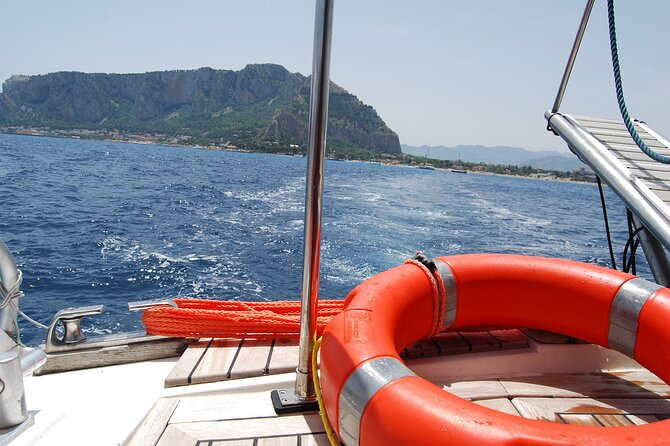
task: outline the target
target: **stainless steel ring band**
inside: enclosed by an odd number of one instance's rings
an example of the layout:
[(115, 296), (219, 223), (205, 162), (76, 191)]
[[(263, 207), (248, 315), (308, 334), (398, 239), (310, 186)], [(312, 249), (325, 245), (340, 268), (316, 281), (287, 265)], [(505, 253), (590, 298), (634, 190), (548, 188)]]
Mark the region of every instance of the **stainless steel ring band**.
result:
[(339, 399), (339, 431), (342, 442), (347, 446), (358, 445), (360, 437), (360, 420), (367, 405), (374, 395), (385, 385), (402, 378), (416, 375), (399, 360), (393, 357), (379, 357), (361, 364), (346, 381)]
[(610, 347), (634, 359), (634, 354), (637, 335), (639, 315), (642, 308), (651, 295), (663, 286), (640, 278), (634, 278), (624, 283), (619, 290), (614, 298), (610, 312), (610, 322), (608, 335), (608, 339)]
[(438, 259), (435, 259), (435, 264), (444, 284), (445, 290), (445, 298), (446, 300), (444, 308), (443, 323), (443, 328), (448, 328), (455, 322), (456, 318), (457, 305), (458, 301), (457, 291), (454, 274), (450, 266), (444, 262)]

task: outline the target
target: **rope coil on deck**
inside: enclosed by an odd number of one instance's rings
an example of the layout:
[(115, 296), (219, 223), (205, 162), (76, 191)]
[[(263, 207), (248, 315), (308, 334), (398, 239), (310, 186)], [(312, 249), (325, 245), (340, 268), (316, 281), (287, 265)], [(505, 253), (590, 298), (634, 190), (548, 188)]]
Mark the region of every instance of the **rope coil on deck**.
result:
[[(165, 306), (150, 308), (144, 311), (142, 319), (148, 334), (182, 337), (228, 337), (266, 339), (281, 338), (298, 338), (300, 321), (300, 301), (250, 302), (176, 298), (177, 308)], [(320, 336), (328, 322), (343, 309), (344, 302), (340, 300), (320, 300), (318, 304), (317, 331)]]
[[(148, 334), (178, 337), (199, 337), (272, 339), (276, 338), (295, 339), (299, 337), (300, 327), (300, 301), (280, 301), (254, 302), (175, 298), (176, 307), (160, 306), (145, 309), (142, 319)], [(417, 256), (405, 262), (419, 267), (429, 279), (433, 293), (434, 317), (430, 336), (436, 334), (442, 325), (444, 319), (446, 291), (444, 283), (434, 263), (418, 251)], [(319, 300), (317, 308), (317, 336), (321, 335), (326, 326), (335, 316), (343, 311), (345, 300)]]

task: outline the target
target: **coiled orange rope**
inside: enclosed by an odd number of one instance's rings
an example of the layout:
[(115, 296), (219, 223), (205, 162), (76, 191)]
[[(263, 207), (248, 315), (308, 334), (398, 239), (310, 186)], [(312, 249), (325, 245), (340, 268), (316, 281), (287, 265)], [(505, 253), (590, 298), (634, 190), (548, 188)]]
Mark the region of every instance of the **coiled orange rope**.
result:
[[(144, 311), (142, 318), (148, 334), (181, 337), (228, 337), (266, 339), (279, 338), (298, 338), (300, 322), (300, 301), (250, 302), (226, 301), (175, 298), (176, 307), (163, 306), (150, 308)], [(344, 300), (319, 300), (317, 311), (317, 336), (321, 335), (327, 323), (343, 309)]]

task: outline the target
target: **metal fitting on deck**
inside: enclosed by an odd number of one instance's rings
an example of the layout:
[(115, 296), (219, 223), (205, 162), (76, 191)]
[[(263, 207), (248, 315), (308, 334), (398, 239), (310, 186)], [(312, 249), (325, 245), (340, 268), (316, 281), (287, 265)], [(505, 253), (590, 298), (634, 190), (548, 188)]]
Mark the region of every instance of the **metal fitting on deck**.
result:
[(20, 365), (20, 361), (18, 352), (12, 350), (7, 352), (0, 352), (0, 429), (8, 428), (19, 424), (23, 422), (28, 418), (23, 381), (23, 374)]

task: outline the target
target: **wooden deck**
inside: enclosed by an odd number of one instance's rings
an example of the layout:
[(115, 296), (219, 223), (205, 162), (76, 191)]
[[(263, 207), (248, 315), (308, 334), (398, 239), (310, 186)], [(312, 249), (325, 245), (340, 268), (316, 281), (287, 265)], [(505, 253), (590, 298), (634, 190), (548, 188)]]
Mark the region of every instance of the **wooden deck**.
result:
[(329, 445), (318, 413), (280, 417), (275, 415), (268, 393), (253, 393), (242, 395), (210, 396), (179, 398), (165, 398), (158, 400), (149, 414), (126, 443), (128, 445), (191, 445), (195, 446), (238, 445)]
[[(298, 361), (298, 346), (297, 341), (278, 340), (264, 341), (245, 339), (239, 340), (202, 339), (189, 346), (165, 381), (165, 387), (171, 387), (291, 372), (295, 371)], [(497, 330), (484, 332), (443, 333), (431, 339), (421, 341), (401, 351), (401, 357), (406, 360), (418, 358), (512, 349), (528, 347), (528, 339), (520, 330)]]
[[(596, 426), (616, 426), (637, 425), (670, 418), (670, 388), (649, 372), (638, 370), (629, 372), (538, 376), (445, 383), (438, 383), (444, 390), (483, 406), (503, 412), (532, 419), (547, 420), (559, 423)], [(319, 415), (315, 412), (297, 415), (277, 416), (274, 412), (268, 391), (248, 394), (208, 394), (160, 399), (126, 444), (131, 445), (179, 445), (202, 446), (273, 445), (280, 446), (329, 445)]]
[[(584, 373), (457, 381), (432, 381), (446, 391), (477, 404), (506, 413), (531, 419), (547, 420), (559, 423), (607, 427), (643, 424), (670, 418), (670, 388), (652, 373), (641, 368), (609, 373)], [(250, 446), (257, 445), (329, 445), (319, 414), (315, 412), (292, 415), (275, 415), (269, 391), (258, 389), (250, 393), (241, 393), (244, 386), (239, 387), (226, 382), (227, 390), (199, 392), (194, 385), (195, 394), (184, 388), (181, 396), (160, 398), (125, 444), (130, 445)], [(178, 386), (295, 371), (297, 359), (297, 346), (295, 342), (280, 341), (224, 340), (205, 339), (192, 343), (165, 381), (165, 386)], [(516, 349), (530, 349), (534, 343), (520, 330), (500, 330), (486, 332), (441, 334), (435, 338), (421, 341), (403, 351), (402, 355), (411, 366), (412, 359), (491, 352)], [(488, 362), (485, 357), (480, 356), (481, 361)]]
[(609, 373), (594, 373), (533, 376), (475, 381), (466, 381), (442, 384), (445, 390), (460, 397), (497, 410), (531, 419), (537, 419), (569, 424), (586, 424), (596, 426), (605, 426), (643, 424), (670, 418), (670, 388), (657, 377), (646, 370), (635, 370)]

